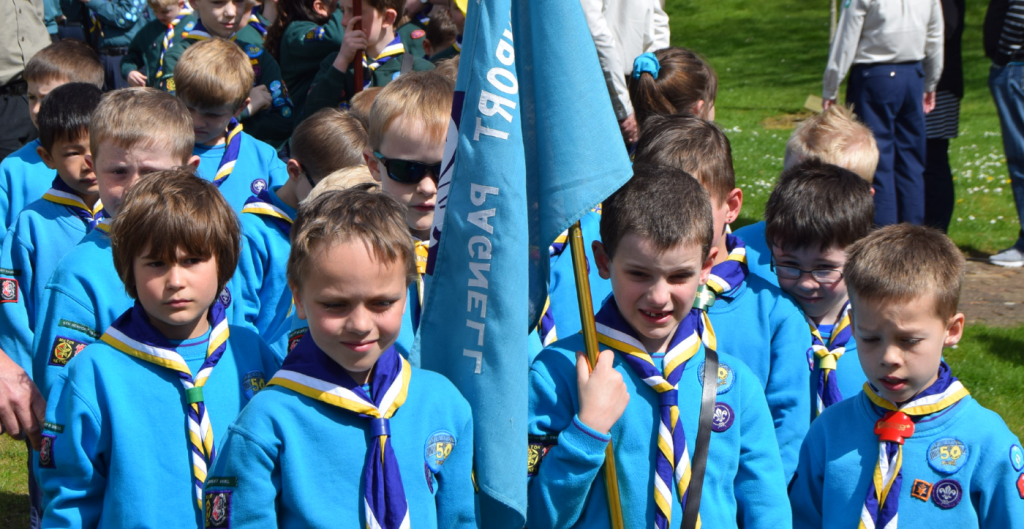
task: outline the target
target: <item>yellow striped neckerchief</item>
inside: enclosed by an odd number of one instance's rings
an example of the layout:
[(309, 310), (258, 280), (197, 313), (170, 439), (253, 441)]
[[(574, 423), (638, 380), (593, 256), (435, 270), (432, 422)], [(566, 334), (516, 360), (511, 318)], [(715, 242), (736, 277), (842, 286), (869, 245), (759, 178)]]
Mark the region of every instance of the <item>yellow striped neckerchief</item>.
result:
[(416, 240), (414, 254), (415, 258), (417, 275), (415, 283), (415, 291), (410, 285), (410, 294), (415, 294), (414, 298), (406, 302), (411, 304), (410, 308), (414, 330), (418, 329), (418, 327), (422, 311), (423, 300), (425, 292), (425, 286), (424, 277), (426, 273), (427, 263), (429, 255), (429, 241)]
[(727, 296), (744, 281), (748, 273), (745, 243), (736, 236), (729, 234), (726, 238), (726, 246), (729, 253), (725, 261), (713, 266), (706, 286), (715, 293), (716, 297)]
[(384, 48), (379, 56), (374, 59), (372, 63), (367, 63), (367, 56), (363, 54), (362, 66), (370, 71), (371, 75), (365, 76), (364, 83), (364, 89), (370, 87), (372, 80), (372, 72), (398, 55), (405, 53), (405, 48), (400, 37), (396, 35), (394, 39)]
[(186, 409), (193, 487), (197, 508), (202, 509), (203, 487), (208, 472), (215, 458), (215, 445), (212, 427), (203, 396), (203, 388), (226, 349), (229, 332), (223, 304), (218, 299), (209, 310), (207, 316), (211, 327), (206, 358), (194, 378), (183, 356), (172, 348), (167, 347), (167, 338), (152, 326), (147, 315), (139, 302), (121, 316), (105, 331), (100, 340), (130, 356), (177, 372), (186, 397)]
[[(556, 324), (551, 306), (551, 300), (550, 295), (546, 299), (540, 322), (537, 329), (543, 346), (547, 346), (558, 340), (557, 329)], [(549, 261), (552, 263), (560, 257), (568, 246), (568, 242), (569, 230), (567, 229), (558, 235), (549, 247), (548, 252)], [(602, 204), (599, 204), (589, 210), (599, 216), (602, 214)], [(586, 263), (589, 272), (589, 262)]]
[(241, 133), (244, 127), (233, 117), (228, 126), (226, 133), (225, 151), (222, 157), (216, 174), (212, 182), (219, 188), (228, 178), (232, 173), (240, 152), (240, 146), (242, 138)]
[(87, 224), (87, 231), (94, 229), (106, 216), (101, 200), (97, 200), (91, 209), (58, 175), (54, 180), (50, 189), (43, 195), (43, 199), (53, 203), (63, 205), (84, 222)]
[(290, 236), (290, 229), (294, 221), (293, 214), (283, 209), (276, 204), (270, 189), (264, 188), (258, 195), (249, 197), (240, 212), (245, 213), (260, 215), (268, 218), (268, 220), (276, 225), (286, 236)]
[(852, 338), (851, 315), (851, 306), (848, 300), (842, 308), (838, 320), (834, 326), (827, 342), (822, 336), (817, 326), (809, 316), (807, 319), (812, 337), (812, 348), (820, 373), (816, 386), (816, 402), (815, 417), (819, 415), (827, 408), (839, 402), (843, 399), (838, 383), (837, 362), (844, 355), (846, 346)]
[[(200, 20), (196, 20), (196, 23), (192, 30), (188, 31), (182, 33), (182, 38), (188, 40), (197, 40), (195, 41), (209, 40), (217, 37), (210, 34), (206, 29)], [(227, 40), (234, 41), (237, 39), (237, 32), (233, 32)]]
[(95, 229), (109, 236), (112, 226), (113, 219), (109, 217), (104, 217), (95, 227)]
[[(660, 370), (634, 330), (620, 313), (613, 298), (609, 298), (595, 317), (599, 342), (618, 351), (621, 358), (645, 384), (659, 395), (658, 448), (654, 475), (655, 526), (659, 529), (667, 529), (671, 526), (672, 506), (672, 488), (674, 484), (680, 505), (684, 507), (691, 476), (691, 464), (683, 425), (679, 419), (678, 386), (687, 362), (701, 351), (702, 345), (713, 350), (717, 348), (715, 334), (705, 311), (693, 308), (679, 325), (669, 343)], [(697, 528), (702, 525), (698, 517)]]
[(406, 401), (411, 377), (411, 366), (392, 346), (382, 353), (370, 372), (369, 393), (351, 378), (348, 373), (317, 346), (308, 332), (287, 356), (282, 366), (268, 384), (280, 386), (303, 396), (346, 410), (366, 419), (371, 440), (367, 448), (363, 471), (365, 528), (400, 529), (409, 527), (409, 511), (400, 472), (391, 441), (390, 420)]
[(892, 424), (912, 424), (903, 431), (908, 434), (894, 440), (880, 440), (878, 459), (860, 517), (859, 529), (897, 529), (898, 519), (898, 505), (902, 482), (903, 440), (913, 435), (912, 422), (914, 417), (918, 418), (944, 410), (956, 404), (969, 395), (968, 390), (951, 374), (949, 366), (944, 361), (940, 364), (938, 380), (902, 406), (897, 406), (879, 395), (869, 383), (864, 383), (864, 393), (875, 406), (888, 411), (876, 424), (875, 431), (881, 435), (880, 429)]
[(164, 58), (167, 51), (173, 44), (173, 35), (181, 20), (192, 14), (192, 10), (186, 1), (185, 7), (181, 9), (178, 16), (169, 24), (167, 30), (162, 38), (158, 69), (156, 73), (156, 79), (163, 78), (163, 70)]

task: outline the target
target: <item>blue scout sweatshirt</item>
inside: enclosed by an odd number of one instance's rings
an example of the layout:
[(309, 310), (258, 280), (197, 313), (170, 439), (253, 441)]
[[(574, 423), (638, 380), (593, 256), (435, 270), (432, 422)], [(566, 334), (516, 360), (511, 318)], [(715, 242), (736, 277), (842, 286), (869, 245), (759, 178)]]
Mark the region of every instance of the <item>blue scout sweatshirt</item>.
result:
[[(276, 151), (268, 144), (252, 137), (243, 130), (240, 134), (242, 138), (239, 154), (232, 172), (220, 186), (220, 191), (236, 213), (240, 213), (242, 208), (249, 197), (257, 195), (260, 191), (277, 187), (284, 184), (288, 177), (286, 166), (278, 157)], [(197, 144), (192, 152), (201, 158), (198, 172), (199, 176), (209, 181), (213, 181), (218, 171), (226, 146), (207, 147)]]
[(30, 142), (0, 161), (0, 229), (4, 234), (11, 227), (23, 208), (41, 197), (50, 187), (53, 180), (56, 175), (56, 171), (47, 167), (37, 153), (35, 149), (41, 145), (38, 139)]

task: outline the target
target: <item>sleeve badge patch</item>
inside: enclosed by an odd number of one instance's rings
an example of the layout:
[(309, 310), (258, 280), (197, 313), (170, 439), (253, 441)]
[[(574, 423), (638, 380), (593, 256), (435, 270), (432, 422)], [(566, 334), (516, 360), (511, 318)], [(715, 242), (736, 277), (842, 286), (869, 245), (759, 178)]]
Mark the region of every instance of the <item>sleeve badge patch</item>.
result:
[(52, 346), (48, 364), (52, 366), (63, 367), (75, 356), (83, 350), (88, 344), (68, 338), (57, 336)]
[(418, 29), (413, 31), (410, 35), (412, 39), (419, 39), (424, 37), (425, 35), (425, 31), (421, 29)]
[(185, 31), (190, 31), (195, 28), (195, 23), (194, 21), (190, 21), (185, 25), (184, 30)]
[(1024, 450), (1018, 445), (1012, 445), (1010, 449), (1010, 460), (1014, 471), (1020, 472), (1024, 467)]
[(1024, 501), (1024, 474), (1021, 474), (1018, 478), (1016, 485), (1020, 498)]
[(932, 443), (928, 450), (927, 455), (929, 464), (935, 471), (947, 475), (953, 475), (965, 465), (969, 455), (969, 449), (964, 443), (955, 438), (942, 438)]
[[(729, 365), (723, 362), (719, 364), (717, 376), (717, 394), (720, 395), (724, 394), (731, 390), (735, 382), (735, 377), (734, 372)], [(698, 382), (703, 386), (704, 382), (704, 362), (702, 361), (697, 369)]]
[(933, 488), (932, 499), (937, 506), (943, 509), (951, 509), (959, 504), (963, 496), (963, 492), (962, 487), (959, 482), (953, 479), (945, 479), (935, 483)]
[(557, 445), (557, 435), (546, 435), (538, 436), (530, 435), (528, 443), (528, 476), (534, 476), (538, 472), (540, 464), (551, 448)]
[(299, 329), (294, 330), (289, 333), (288, 344), (288, 351), (290, 352), (297, 346), (299, 342), (302, 338), (308, 331), (308, 327), (304, 327)]
[(719, 402), (715, 404), (714, 416), (713, 417), (711, 427), (713, 432), (721, 433), (727, 431), (733, 424), (735, 417), (734, 413), (731, 407), (727, 404)]
[(205, 494), (205, 528), (230, 528), (231, 491), (212, 491)]
[(17, 303), (19, 300), (19, 284), (17, 280), (12, 278), (0, 278), (0, 303)]
[(255, 58), (260, 56), (263, 52), (262, 48), (256, 45), (250, 44), (245, 46), (245, 53), (251, 58)]
[(932, 488), (932, 484), (924, 480), (916, 479), (913, 483), (911, 491), (911, 496), (916, 499), (926, 502), (930, 499)]
[(255, 370), (247, 372), (243, 377), (242, 384), (242, 389), (246, 399), (252, 400), (253, 396), (265, 387), (265, 376), (263, 372)]
[(429, 436), (424, 448), (425, 456), (425, 461), (429, 469), (433, 472), (439, 472), (446, 459), (451, 453), (457, 442), (455, 436), (449, 432), (444, 430), (440, 430), (433, 433)]
[(218, 296), (218, 299), (225, 309), (230, 307), (232, 300), (232, 296), (228, 287), (226, 285)]
[(54, 469), (55, 465), (53, 457), (53, 449), (56, 437), (55, 435), (47, 434), (43, 433), (42, 436), (39, 454), (39, 467)]

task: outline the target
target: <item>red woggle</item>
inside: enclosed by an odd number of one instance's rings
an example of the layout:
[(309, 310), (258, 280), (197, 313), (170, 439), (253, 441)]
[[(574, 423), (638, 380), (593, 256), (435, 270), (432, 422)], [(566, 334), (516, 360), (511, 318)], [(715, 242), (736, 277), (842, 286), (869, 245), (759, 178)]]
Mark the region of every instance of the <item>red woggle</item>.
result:
[(879, 440), (885, 442), (894, 442), (902, 445), (905, 439), (913, 436), (915, 429), (915, 425), (909, 416), (900, 411), (889, 411), (883, 418), (876, 422), (874, 433), (879, 436)]

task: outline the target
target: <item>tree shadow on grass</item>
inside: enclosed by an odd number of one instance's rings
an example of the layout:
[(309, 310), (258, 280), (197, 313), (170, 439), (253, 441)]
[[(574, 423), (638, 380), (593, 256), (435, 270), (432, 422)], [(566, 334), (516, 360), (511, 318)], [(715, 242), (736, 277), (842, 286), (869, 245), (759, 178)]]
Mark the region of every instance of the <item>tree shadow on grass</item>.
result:
[(0, 527), (8, 528), (23, 527), (29, 527), (29, 498), (27, 494), (23, 494), (6, 491), (0, 491)]
[(1009, 336), (1003, 333), (989, 332), (976, 332), (973, 338), (974, 341), (985, 347), (988, 352), (1001, 359), (1019, 366), (1024, 366), (1024, 339), (1019, 337)]

